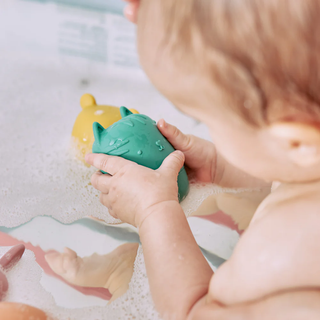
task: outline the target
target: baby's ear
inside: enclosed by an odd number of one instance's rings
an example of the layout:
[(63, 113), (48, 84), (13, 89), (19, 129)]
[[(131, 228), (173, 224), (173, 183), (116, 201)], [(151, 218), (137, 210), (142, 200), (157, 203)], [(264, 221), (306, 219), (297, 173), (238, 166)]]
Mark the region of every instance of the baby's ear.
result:
[(288, 155), (291, 161), (302, 167), (307, 167), (316, 165), (320, 165), (320, 129), (310, 124), (305, 123), (293, 122), (277, 122), (269, 126), (269, 130), (272, 136), (278, 139), (282, 142), (281, 144), (287, 149)]
[(101, 141), (101, 133), (105, 130), (102, 125), (101, 126), (98, 122), (94, 122), (93, 125), (93, 131), (95, 140), (99, 145)]
[(126, 107), (122, 106), (121, 108), (120, 106), (120, 113), (122, 118), (124, 118), (134, 113), (132, 112), (128, 109)]

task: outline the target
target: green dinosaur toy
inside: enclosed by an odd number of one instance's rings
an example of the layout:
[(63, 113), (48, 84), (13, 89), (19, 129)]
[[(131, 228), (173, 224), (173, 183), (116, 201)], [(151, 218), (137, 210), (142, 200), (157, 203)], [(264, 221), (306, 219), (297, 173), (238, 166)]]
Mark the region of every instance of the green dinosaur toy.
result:
[[(95, 141), (92, 148), (92, 153), (102, 153), (114, 156), (120, 156), (128, 160), (133, 161), (140, 165), (148, 167), (154, 170), (158, 169), (161, 165), (164, 159), (175, 150), (173, 147), (160, 132), (157, 127), (155, 121), (145, 115), (139, 114), (134, 114), (125, 107), (121, 107), (120, 111), (122, 119), (113, 124), (109, 128), (105, 129), (96, 121), (93, 125), (93, 130)], [(178, 175), (179, 201), (182, 201), (187, 195), (189, 191), (189, 182), (184, 166)]]

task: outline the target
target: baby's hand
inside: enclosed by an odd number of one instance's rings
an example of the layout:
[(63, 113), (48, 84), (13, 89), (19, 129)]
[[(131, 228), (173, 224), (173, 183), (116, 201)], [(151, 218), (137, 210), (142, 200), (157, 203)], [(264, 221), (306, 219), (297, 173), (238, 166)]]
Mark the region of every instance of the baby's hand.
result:
[(119, 219), (134, 226), (139, 227), (147, 216), (152, 213), (155, 208), (167, 202), (174, 201), (178, 202), (178, 190), (177, 179), (179, 172), (183, 165), (184, 161), (184, 157), (183, 153), (179, 151), (175, 151), (166, 158), (159, 169), (155, 170), (150, 169), (119, 157), (104, 155), (106, 154), (90, 154), (86, 155), (86, 162), (91, 165), (110, 174), (103, 174), (99, 171), (92, 176), (91, 182), (94, 188), (101, 191), (100, 199), (101, 203), (109, 209), (109, 213), (114, 217)]
[(188, 173), (199, 182), (214, 182), (215, 175), (216, 161), (216, 151), (214, 145), (210, 142), (192, 135), (186, 135), (184, 134), (174, 126), (167, 123), (163, 119), (158, 122), (158, 128), (161, 132), (167, 139), (171, 143), (174, 148), (183, 152), (185, 156), (185, 162), (188, 168), (189, 168)]

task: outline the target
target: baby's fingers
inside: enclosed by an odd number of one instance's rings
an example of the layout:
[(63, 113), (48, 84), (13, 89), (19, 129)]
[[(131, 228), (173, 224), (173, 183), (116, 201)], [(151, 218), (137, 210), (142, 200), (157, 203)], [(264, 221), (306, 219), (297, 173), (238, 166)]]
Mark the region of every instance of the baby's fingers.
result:
[(163, 162), (161, 166), (158, 170), (158, 171), (163, 172), (169, 171), (174, 173), (177, 177), (184, 163), (185, 159), (185, 158), (184, 154), (180, 151), (176, 151), (172, 153), (163, 161)]
[(91, 179), (91, 183), (93, 187), (103, 193), (107, 194), (109, 193), (110, 181), (110, 180), (112, 177), (107, 174), (104, 174), (99, 171), (92, 175)]
[(124, 159), (120, 157), (112, 156), (104, 154), (87, 154), (85, 157), (85, 161), (90, 165), (94, 166), (98, 169), (108, 173), (113, 176), (113, 175), (117, 174), (118, 171), (124, 167), (129, 164), (132, 164), (132, 162)]
[(183, 152), (185, 152), (189, 151), (192, 146), (190, 136), (188, 135), (183, 134), (178, 128), (170, 124), (166, 123), (164, 119), (162, 119), (157, 123), (158, 128), (160, 131), (168, 140), (173, 146), (175, 149), (180, 150)]

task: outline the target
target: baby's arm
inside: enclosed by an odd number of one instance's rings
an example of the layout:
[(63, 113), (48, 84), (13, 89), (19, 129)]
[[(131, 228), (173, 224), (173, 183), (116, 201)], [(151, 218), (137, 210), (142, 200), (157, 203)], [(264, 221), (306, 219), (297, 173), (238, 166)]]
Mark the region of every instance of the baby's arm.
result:
[(147, 272), (153, 299), (158, 310), (164, 319), (174, 319), (176, 320), (185, 319), (194, 304), (207, 294), (209, 281), (213, 274), (212, 270), (203, 256), (191, 232), (183, 211), (177, 202), (172, 201), (155, 206), (139, 228), (139, 233), (144, 253)]
[(138, 228), (141, 241), (144, 251), (148, 277), (150, 281), (152, 294), (157, 307), (162, 314), (177, 315), (177, 319), (185, 319), (191, 307), (207, 293), (209, 282), (213, 272), (200, 250), (193, 236), (184, 213), (178, 201), (178, 194), (177, 177), (183, 165), (184, 157), (181, 152), (176, 151), (166, 158), (158, 170), (153, 170), (138, 165), (122, 158), (99, 154), (90, 154), (86, 156), (87, 163), (93, 165), (98, 169), (108, 172), (112, 175), (103, 175), (100, 171), (93, 175), (91, 180), (92, 186), (101, 191), (100, 200), (108, 209), (111, 215)]

